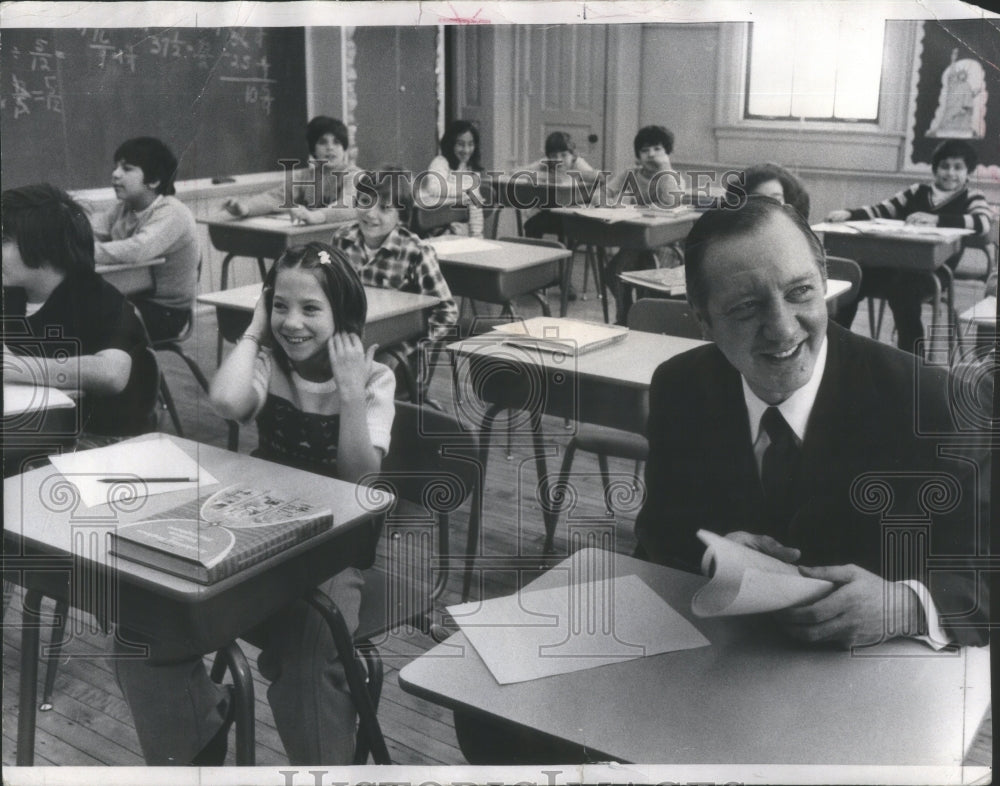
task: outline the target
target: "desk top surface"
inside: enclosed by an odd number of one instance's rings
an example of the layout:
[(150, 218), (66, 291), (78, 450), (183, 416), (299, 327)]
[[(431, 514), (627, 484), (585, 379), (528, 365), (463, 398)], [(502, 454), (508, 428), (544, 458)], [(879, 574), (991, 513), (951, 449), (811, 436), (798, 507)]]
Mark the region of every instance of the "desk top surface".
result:
[(250, 233), (262, 232), (283, 234), (288, 236), (313, 235), (319, 232), (329, 232), (330, 234), (351, 222), (335, 222), (320, 224), (314, 224), (294, 223), (290, 213), (276, 213), (272, 214), (241, 218), (220, 214), (197, 218), (196, 222), (212, 227), (241, 230)]
[(462, 356), (491, 357), (508, 361), (544, 367), (553, 371), (571, 372), (579, 377), (608, 382), (626, 387), (645, 389), (649, 387), (654, 372), (660, 364), (671, 357), (707, 343), (703, 341), (632, 330), (624, 340), (574, 357), (533, 348), (505, 344), (502, 335), (492, 332), (448, 344), (447, 349)]
[(614, 208), (592, 207), (579, 207), (553, 208), (551, 212), (567, 217), (575, 217), (612, 226), (620, 223), (647, 226), (655, 226), (679, 224), (692, 224), (702, 215), (691, 207), (673, 208), (637, 207), (629, 206)]
[(149, 268), (164, 264), (167, 259), (164, 257), (158, 257), (127, 264), (108, 264), (95, 266), (95, 272), (103, 276), (113, 275), (116, 273), (125, 273), (129, 271)]
[(829, 233), (844, 237), (875, 238), (891, 242), (906, 243), (916, 243), (930, 245), (950, 245), (960, 243), (962, 238), (974, 234), (973, 230), (956, 228), (926, 227), (906, 224), (902, 221), (886, 220), (872, 220), (874, 221), (822, 222), (811, 226), (815, 233)]
[[(366, 286), (365, 290), (368, 303), (367, 323), (373, 322), (410, 312), (431, 308), (440, 302), (438, 298), (426, 295)], [(252, 312), (262, 291), (262, 285), (258, 283), (199, 295), (196, 301), (217, 307), (239, 311)]]
[[(132, 502), (114, 496), (114, 503), (87, 508), (80, 501), (76, 490), (53, 465), (49, 465), (4, 480), (4, 508), (5, 536), (16, 536), (47, 554), (64, 556), (81, 547), (77, 533), (104, 530), (136, 522), (237, 482), (264, 489), (279, 485), (284, 494), (310, 499), (322, 498), (334, 512), (334, 526), (328, 531), (222, 581), (206, 586), (126, 560), (115, 560), (117, 573), (131, 581), (156, 588), (165, 594), (189, 600), (201, 599), (229, 589), (249, 574), (262, 572), (276, 561), (283, 561), (307, 550), (317, 542), (369, 519), (376, 511), (375, 502), (384, 507), (390, 496), (360, 493), (354, 484), (294, 469), (171, 435), (150, 434), (128, 440), (121, 444), (133, 444), (137, 450), (153, 450), (164, 440), (172, 441), (220, 481), (215, 485), (154, 495)], [(88, 559), (108, 565), (113, 558), (107, 554), (107, 538), (83, 538)], [(109, 484), (109, 495), (115, 496), (115, 484)]]
[(450, 252), (448, 246), (454, 242), (458, 248), (468, 245), (469, 238), (457, 238), (453, 241), (449, 240), (435, 241), (432, 245), (440, 263), (500, 272), (513, 272), (567, 258), (571, 255), (568, 249), (498, 240), (482, 240), (483, 249)]
[[(990, 700), (989, 648), (966, 648), (959, 652), (936, 653), (918, 642), (900, 640), (855, 653), (802, 646), (789, 640), (760, 617), (699, 619), (690, 614), (690, 598), (706, 579), (608, 552), (586, 549), (578, 552), (525, 588), (532, 590), (635, 574), (709, 638), (711, 646), (679, 651), (501, 687), (462, 633), (457, 633), (402, 669), (398, 678), (403, 689), (446, 706), (505, 719), (585, 746), (595, 752), (632, 762), (734, 765), (782, 765), (960, 765)], [(604, 609), (613, 628), (614, 615), (628, 609)], [(607, 630), (608, 647), (622, 644)], [(580, 603), (595, 603), (583, 594)]]

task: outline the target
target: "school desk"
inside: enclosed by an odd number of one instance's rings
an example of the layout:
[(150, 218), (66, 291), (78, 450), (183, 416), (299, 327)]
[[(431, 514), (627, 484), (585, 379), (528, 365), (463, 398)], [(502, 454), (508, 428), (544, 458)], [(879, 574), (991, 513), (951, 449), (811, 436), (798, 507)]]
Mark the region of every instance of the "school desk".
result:
[(872, 221), (868, 222), (821, 223), (812, 226), (813, 231), (821, 235), (828, 254), (855, 260), (863, 268), (888, 268), (914, 272), (926, 278), (933, 290), (931, 336), (935, 335), (936, 326), (940, 323), (941, 282), (935, 272), (940, 270), (946, 276), (945, 293), (947, 300), (948, 315), (954, 313), (952, 271), (944, 263), (962, 250), (963, 238), (973, 234), (973, 230), (924, 228), (922, 232), (899, 221)]
[(165, 258), (162, 257), (130, 264), (116, 265), (97, 265), (94, 270), (123, 294), (129, 295), (152, 291), (155, 285), (152, 268), (165, 262)]
[(601, 293), (604, 318), (608, 322), (607, 275), (607, 248), (612, 247), (642, 251), (651, 251), (659, 247), (684, 239), (700, 214), (692, 209), (667, 210), (652, 208), (557, 208), (552, 211), (562, 217), (564, 236), (576, 243), (588, 245), (588, 255), (591, 247), (596, 248), (600, 280), (598, 286)]
[(514, 208), (518, 235), (523, 235), (522, 210), (534, 208), (547, 209), (589, 204), (605, 175), (601, 172), (572, 172), (550, 179), (546, 173), (532, 170), (527, 170), (519, 173), (499, 175), (491, 184), (497, 196), (500, 205)]
[[(912, 782), (958, 782), (963, 759), (990, 702), (989, 648), (937, 652), (916, 641), (898, 640), (876, 647), (848, 651), (793, 642), (761, 616), (702, 619), (691, 615), (691, 596), (707, 579), (599, 549), (581, 549), (521, 590), (568, 587), (570, 605), (580, 617), (574, 635), (595, 634), (595, 646), (617, 655), (629, 645), (614, 636), (614, 616), (633, 610), (606, 607), (578, 589), (586, 582), (635, 575), (707, 637), (710, 646), (667, 653), (529, 681), (500, 685), (461, 631), (402, 668), (398, 683), (406, 691), (439, 705), (540, 732), (585, 748), (588, 759), (703, 766), (692, 782), (728, 782), (752, 775), (759, 782), (874, 782), (879, 771)], [(883, 770), (852, 770), (852, 766), (890, 765)], [(971, 782), (977, 775), (969, 769), (963, 782)]]
[[(502, 411), (509, 409), (523, 414), (530, 424), (536, 463), (540, 499), (549, 500), (549, 483), (541, 419), (544, 414), (578, 422), (643, 433), (648, 411), (648, 392), (654, 371), (664, 360), (706, 343), (697, 340), (631, 330), (622, 341), (577, 356), (506, 344), (501, 335), (491, 331), (449, 345), (445, 348), (452, 355), (457, 399), (468, 403), (457, 409), (455, 416), (480, 433), (480, 460), (485, 474), (492, 425)], [(544, 504), (542, 510), (546, 533), (545, 550), (551, 552), (558, 514), (551, 505)]]
[[(453, 244), (458, 249), (468, 245), (472, 239), (466, 238), (436, 240), (433, 244), (441, 270), (453, 296), (502, 305), (505, 313), (513, 313), (513, 300), (525, 294), (533, 295), (539, 302), (545, 315), (550, 315), (550, 307), (539, 291), (545, 287), (560, 284), (567, 273), (566, 262), (572, 254), (568, 249), (494, 240), (476, 240), (484, 249), (450, 251), (449, 246)], [(567, 309), (567, 287), (562, 287), (560, 316), (565, 316)]]
[(211, 242), (218, 251), (225, 253), (221, 268), (220, 287), (224, 290), (228, 288), (230, 263), (236, 257), (256, 257), (262, 281), (266, 273), (265, 259), (277, 259), (291, 246), (302, 245), (312, 241), (329, 242), (335, 231), (344, 226), (346, 222), (322, 224), (300, 224), (292, 222), (291, 213), (276, 213), (268, 215), (240, 218), (217, 214), (211, 217), (197, 218), (198, 223), (207, 225)]
[(61, 390), (39, 385), (4, 383), (3, 388), (3, 419), (0, 431), (4, 477), (18, 473), (25, 461), (50, 455), (72, 447), (75, 443), (80, 430), (79, 412), (74, 399)]
[[(117, 484), (108, 484), (110, 504), (84, 508), (76, 489), (51, 464), (4, 480), (4, 575), (27, 588), (22, 622), (17, 765), (33, 764), (39, 625), (37, 610), (43, 596), (66, 600), (71, 605), (102, 620), (148, 635), (183, 643), (191, 652), (206, 653), (218, 650), (295, 599), (302, 597), (369, 550), (391, 495), (362, 494), (356, 485), (173, 436), (153, 434), (124, 441), (138, 450), (154, 450), (161, 439), (173, 442), (221, 482), (199, 490), (206, 495), (235, 482), (264, 489), (275, 487), (292, 496), (323, 501), (333, 510), (334, 527), (215, 584), (204, 585), (109, 555), (109, 535), (119, 525), (128, 524), (193, 500), (199, 489), (158, 494), (133, 502), (117, 494)], [(360, 715), (374, 723), (374, 710), (356, 698)]]
[[(644, 290), (660, 293), (659, 297), (671, 296), (682, 298), (686, 296), (686, 291), (683, 285), (683, 273), (678, 273), (677, 277), (680, 282), (680, 290), (672, 286), (673, 276), (657, 280), (657, 274), (666, 274), (679, 268), (624, 272), (618, 275), (622, 283), (621, 292), (624, 300), (628, 307), (632, 305), (635, 289)], [(829, 310), (833, 313), (837, 306), (837, 299), (851, 289), (851, 282), (837, 279), (828, 279), (825, 297)], [(683, 267), (678, 270), (683, 271)]]

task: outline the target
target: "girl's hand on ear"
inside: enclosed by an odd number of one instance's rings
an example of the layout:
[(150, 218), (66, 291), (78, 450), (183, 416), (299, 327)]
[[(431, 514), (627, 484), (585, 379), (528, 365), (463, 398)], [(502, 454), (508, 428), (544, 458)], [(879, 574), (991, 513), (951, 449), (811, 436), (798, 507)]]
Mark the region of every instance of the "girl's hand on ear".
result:
[(270, 319), (266, 304), (267, 296), (267, 288), (265, 287), (256, 303), (251, 322), (245, 333), (257, 338), (261, 346), (270, 346), (272, 343), (272, 333), (270, 325)]
[(329, 340), (330, 363), (335, 381), (342, 400), (363, 400), (377, 345), (373, 345), (365, 350), (359, 336), (353, 333), (337, 332)]

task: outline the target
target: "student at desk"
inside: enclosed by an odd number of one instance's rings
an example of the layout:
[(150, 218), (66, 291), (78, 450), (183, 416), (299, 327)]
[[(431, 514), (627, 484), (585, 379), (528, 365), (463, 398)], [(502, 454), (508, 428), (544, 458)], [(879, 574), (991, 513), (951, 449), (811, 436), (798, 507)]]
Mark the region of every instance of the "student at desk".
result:
[[(149, 384), (156, 385), (155, 376), (150, 380), (148, 340), (134, 308), (118, 291), (94, 272), (94, 237), (85, 211), (64, 192), (46, 183), (3, 191), (0, 203), (3, 219), (2, 265), (3, 271), (3, 365), (5, 381), (47, 385), (86, 395), (79, 401), (81, 430), (86, 434), (122, 436), (141, 433), (152, 427), (154, 395), (149, 395)], [(69, 362), (59, 360), (65, 353), (74, 359)], [(28, 363), (14, 356), (33, 357)]]
[[(742, 208), (710, 210), (696, 223), (685, 242), (687, 297), (711, 345), (692, 350), (660, 365), (650, 388), (649, 455), (646, 471), (647, 498), (635, 524), (640, 551), (649, 560), (698, 572), (704, 548), (695, 534), (703, 526), (787, 562), (802, 562), (801, 574), (834, 582), (833, 592), (818, 601), (777, 613), (789, 635), (807, 642), (845, 647), (869, 645), (900, 634), (920, 638), (936, 648), (952, 642), (979, 645), (987, 643), (988, 605), (987, 571), (972, 569), (988, 519), (988, 455), (938, 455), (942, 443), (961, 428), (953, 414), (948, 371), (935, 366), (916, 367), (914, 357), (828, 323), (825, 301), (825, 256), (820, 242), (795, 210), (752, 196)], [(927, 525), (927, 546), (920, 554), (897, 552), (908, 542), (890, 519)], [(948, 503), (931, 500), (926, 493), (935, 483), (948, 484)], [(925, 559), (946, 555), (950, 564), (932, 569)], [(857, 485), (870, 475), (872, 492)]]
[[(382, 171), (366, 173), (359, 181), (359, 218), (357, 222), (336, 232), (330, 243), (345, 254), (365, 285), (427, 295), (441, 300), (429, 316), (429, 338), (438, 340), (453, 336), (458, 319), (458, 309), (438, 264), (434, 249), (400, 224), (400, 218), (409, 212), (411, 200), (407, 179), (400, 170), (385, 167)], [(406, 344), (404, 351), (407, 356), (413, 355), (415, 347)]]
[(422, 203), (429, 207), (453, 204), (469, 207), (469, 223), (454, 222), (449, 226), (453, 234), (483, 237), (484, 217), (482, 207), (474, 202), (478, 197), (484, 169), (480, 161), (480, 138), (478, 129), (472, 122), (465, 120), (454, 120), (447, 128), (440, 140), (440, 154), (430, 161), (427, 173), (420, 178)]
[[(594, 169), (587, 161), (575, 153), (575, 146), (569, 134), (561, 131), (554, 131), (547, 136), (544, 147), (545, 157), (529, 165), (527, 170), (538, 174), (540, 183), (573, 183), (572, 174), (593, 173)], [(539, 238), (546, 234), (562, 235), (562, 223), (560, 217), (548, 210), (536, 209), (530, 212), (524, 223), (524, 233), (526, 237)]]
[[(653, 125), (640, 128), (634, 139), (634, 150), (637, 162), (635, 166), (616, 176), (607, 183), (605, 195), (606, 204), (621, 206), (644, 206), (677, 207), (681, 205), (686, 188), (684, 177), (672, 168), (670, 157), (674, 147), (674, 133), (662, 126)], [(618, 276), (619, 272), (658, 267), (673, 267), (683, 262), (674, 252), (665, 247), (650, 252), (627, 249), (619, 250), (608, 263), (606, 274), (607, 285), (616, 299), (616, 324), (625, 324), (627, 308), (622, 298), (622, 287)]]
[(96, 263), (100, 265), (129, 265), (164, 256), (165, 261), (153, 269), (154, 289), (152, 293), (132, 297), (153, 341), (177, 336), (191, 318), (192, 302), (196, 294), (200, 252), (194, 218), (189, 209), (175, 197), (174, 181), (178, 163), (172, 152), (161, 140), (150, 137), (139, 137), (125, 141), (115, 152), (112, 185), (119, 202), (114, 208), (91, 219), (98, 242), (95, 249)]
[(316, 116), (307, 123), (306, 138), (310, 155), (308, 172), (294, 172), (291, 194), (286, 182), (267, 192), (246, 198), (228, 199), (224, 206), (232, 216), (243, 217), (272, 213), (291, 206), (291, 216), (308, 224), (335, 223), (349, 221), (356, 217), (354, 206), (357, 179), (362, 171), (350, 161), (348, 152), (349, 146), (348, 130), (342, 121), (328, 116)]
[[(932, 154), (933, 184), (915, 184), (878, 204), (851, 210), (834, 210), (827, 217), (827, 221), (868, 220), (879, 218), (904, 219), (908, 224), (973, 229), (978, 236), (986, 236), (990, 230), (990, 208), (983, 193), (968, 188), (968, 177), (978, 164), (978, 157), (970, 144), (960, 140), (947, 140), (939, 145)], [(848, 328), (852, 323), (860, 300), (865, 297), (885, 297), (893, 314), (898, 334), (898, 347), (906, 351), (915, 351), (915, 342), (924, 335), (921, 313), (922, 301), (933, 293), (927, 277), (901, 270), (865, 267), (859, 297), (838, 311), (837, 322)], [(961, 258), (960, 252), (944, 263), (953, 271)]]
[[(361, 342), (367, 307), (363, 286), (343, 254), (323, 243), (314, 243), (288, 250), (270, 270), (250, 326), (221, 366), (211, 386), (212, 403), (221, 415), (244, 422), (256, 418), (261, 441), (256, 455), (272, 461), (354, 482), (377, 471), (388, 448), (394, 412), (392, 371), (373, 361), (374, 346), (365, 351)], [(304, 600), (288, 605), (245, 636), (263, 649), (257, 667), (270, 682), (268, 697), (281, 739), (292, 764), (346, 765), (352, 761), (355, 733), (355, 711), (339, 656), (322, 616)], [(151, 660), (117, 659), (114, 667), (130, 707), (147, 764), (222, 765), (233, 711), (227, 691), (210, 680), (199, 653), (187, 653), (179, 646), (150, 642)], [(320, 587), (341, 610), (350, 631), (357, 627), (363, 579), (359, 569), (350, 566)]]

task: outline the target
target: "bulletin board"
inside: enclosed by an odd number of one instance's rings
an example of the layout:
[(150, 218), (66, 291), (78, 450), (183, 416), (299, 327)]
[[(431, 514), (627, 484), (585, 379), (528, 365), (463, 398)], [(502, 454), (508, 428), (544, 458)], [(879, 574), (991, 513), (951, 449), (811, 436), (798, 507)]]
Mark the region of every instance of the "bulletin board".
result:
[(963, 139), (975, 149), (984, 170), (1000, 174), (1000, 21), (977, 19), (973, 20), (925, 21), (914, 64), (912, 113), (908, 133), (907, 169), (924, 171), (929, 169), (932, 153), (936, 146), (946, 139)]

